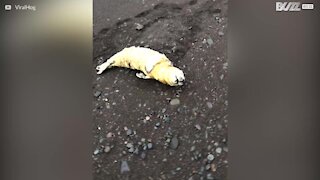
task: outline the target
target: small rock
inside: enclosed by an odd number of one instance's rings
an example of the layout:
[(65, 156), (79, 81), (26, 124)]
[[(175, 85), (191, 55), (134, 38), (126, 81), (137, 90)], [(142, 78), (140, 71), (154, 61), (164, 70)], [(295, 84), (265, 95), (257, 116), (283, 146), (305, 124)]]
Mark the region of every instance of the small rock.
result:
[(224, 34), (224, 32), (223, 31), (219, 31), (218, 34), (219, 36), (223, 36)]
[(110, 146), (106, 146), (104, 149), (105, 154), (106, 153), (110, 152), (111, 148)]
[(111, 132), (110, 132), (108, 133), (107, 133), (106, 137), (109, 138), (113, 137), (115, 135)]
[(147, 145), (148, 149), (152, 149), (153, 145), (152, 143), (148, 143)]
[(201, 130), (201, 126), (198, 124), (196, 124), (195, 127), (197, 130)]
[(120, 168), (121, 174), (131, 171), (130, 170), (129, 166), (127, 162), (128, 161), (122, 161), (121, 164), (121, 170)]
[(143, 145), (142, 149), (145, 150), (147, 150), (147, 145)]
[(158, 122), (154, 125), (157, 127), (160, 127), (161, 123), (160, 125), (160, 122)]
[(190, 149), (191, 152), (195, 151), (196, 147), (194, 146), (193, 145)]
[(202, 42), (203, 44), (207, 43), (207, 40), (205, 38)]
[(209, 39), (208, 37), (207, 42), (209, 46), (213, 45), (214, 42), (213, 41), (210, 37)]
[(214, 160), (214, 156), (211, 154), (210, 153), (207, 157), (208, 161), (210, 161), (210, 162)]
[(126, 148), (132, 148), (133, 146), (133, 144), (132, 143), (128, 143), (126, 146), (128, 147)]
[(170, 148), (174, 149), (178, 149), (177, 148), (179, 144), (178, 138), (175, 136), (174, 136), (171, 141), (170, 144)]
[(132, 135), (132, 130), (130, 129), (129, 128), (126, 132), (126, 133), (128, 136)]
[(170, 104), (171, 105), (173, 106), (178, 105), (180, 104), (180, 100), (177, 98), (173, 99), (171, 99)]
[(228, 152), (228, 147), (224, 147), (223, 150), (226, 152)]
[(216, 166), (213, 162), (211, 165), (211, 170), (212, 172), (216, 172)]
[(139, 148), (135, 148), (135, 149), (133, 153), (138, 154), (139, 154)]
[(146, 116), (146, 118), (145, 118), (147, 121), (150, 120), (150, 116)]
[(177, 167), (176, 170), (176, 171), (180, 171), (181, 169), (181, 167)]
[(213, 104), (210, 102), (208, 102), (206, 103), (208, 108), (210, 109), (213, 108)]
[(214, 180), (214, 178), (211, 173), (208, 173), (207, 176), (207, 180)]
[(132, 147), (128, 149), (128, 152), (133, 153), (135, 151), (133, 147)]
[(228, 66), (228, 63), (227, 62), (223, 64), (223, 69), (225, 69), (226, 70)]
[(142, 30), (144, 27), (142, 24), (138, 23), (134, 24), (136, 25), (136, 30)]
[(99, 97), (101, 94), (101, 92), (100, 91), (96, 91), (94, 94), (95, 97)]
[(99, 149), (96, 149), (93, 154), (96, 155), (100, 152)]
[(220, 154), (222, 152), (222, 148), (221, 147), (217, 147), (219, 148), (216, 148), (215, 152), (216, 150), (216, 153)]
[(166, 123), (167, 121), (167, 123), (171, 121), (170, 117), (166, 115), (167, 116), (163, 116), (165, 117), (163, 118)]
[(142, 152), (140, 156), (143, 160), (144, 159), (146, 158), (146, 153), (144, 152)]
[(207, 171), (210, 170), (211, 166), (210, 164), (207, 164), (205, 168)]

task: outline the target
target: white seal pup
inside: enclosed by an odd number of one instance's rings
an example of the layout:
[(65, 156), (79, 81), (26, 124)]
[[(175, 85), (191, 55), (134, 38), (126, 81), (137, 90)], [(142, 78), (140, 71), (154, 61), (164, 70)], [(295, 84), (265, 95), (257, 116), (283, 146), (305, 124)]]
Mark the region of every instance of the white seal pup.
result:
[(154, 79), (159, 81), (164, 84), (172, 86), (181, 86), (185, 80), (184, 72), (178, 68), (173, 66), (172, 62), (163, 54), (149, 48), (139, 47), (131, 46), (133, 47), (126, 48), (119, 52), (114, 55), (102, 64), (96, 67), (97, 74), (101, 74), (105, 69), (113, 67), (123, 67), (138, 70), (142, 72), (136, 73), (137, 78), (148, 79)]

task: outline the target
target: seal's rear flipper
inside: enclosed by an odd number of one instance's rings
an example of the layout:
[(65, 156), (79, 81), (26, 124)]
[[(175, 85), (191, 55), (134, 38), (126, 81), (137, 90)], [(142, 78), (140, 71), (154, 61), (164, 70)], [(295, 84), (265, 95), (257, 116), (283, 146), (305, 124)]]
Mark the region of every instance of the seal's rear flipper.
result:
[(101, 74), (105, 69), (110, 68), (111, 68), (114, 63), (114, 60), (110, 58), (111, 59), (109, 59), (104, 63), (100, 65), (99, 64), (96, 68), (97, 72), (97, 74)]

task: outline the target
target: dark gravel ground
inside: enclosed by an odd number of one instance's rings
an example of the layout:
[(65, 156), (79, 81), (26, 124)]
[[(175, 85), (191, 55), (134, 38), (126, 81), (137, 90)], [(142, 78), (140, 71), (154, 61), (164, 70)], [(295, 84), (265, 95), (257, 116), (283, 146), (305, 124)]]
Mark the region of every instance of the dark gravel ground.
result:
[(137, 180), (152, 179), (156, 180), (161, 179), (213, 179), (218, 180), (227, 179), (227, 170), (228, 166), (227, 155), (228, 151), (227, 126), (228, 122), (227, 111), (227, 87), (226, 83), (227, 73), (226, 52), (227, 0), (193, 0), (189, 1), (181, 0), (171, 4), (170, 1), (144, 0), (127, 1), (127, 4), (120, 1), (110, 1), (94, 0), (94, 55), (92, 72), (95, 74), (95, 67), (123, 48), (135, 45), (149, 47), (165, 54), (174, 64), (185, 72), (186, 82), (183, 87), (172, 87), (164, 85), (154, 80), (143, 80), (135, 77), (135, 71), (127, 69), (115, 68), (106, 71), (101, 75), (93, 75), (93, 155), (93, 172), (95, 180), (131, 179)]

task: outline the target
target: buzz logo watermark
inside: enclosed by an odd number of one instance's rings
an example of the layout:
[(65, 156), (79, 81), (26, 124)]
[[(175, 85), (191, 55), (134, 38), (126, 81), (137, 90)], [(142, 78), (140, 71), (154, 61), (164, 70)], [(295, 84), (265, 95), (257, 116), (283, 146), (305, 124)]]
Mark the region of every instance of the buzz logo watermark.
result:
[(275, 7), (277, 12), (283, 12), (281, 11), (288, 12), (298, 12), (302, 10), (313, 10), (314, 8), (314, 4), (310, 3), (306, 3), (302, 4), (299, 2), (276, 2), (276, 7)]

